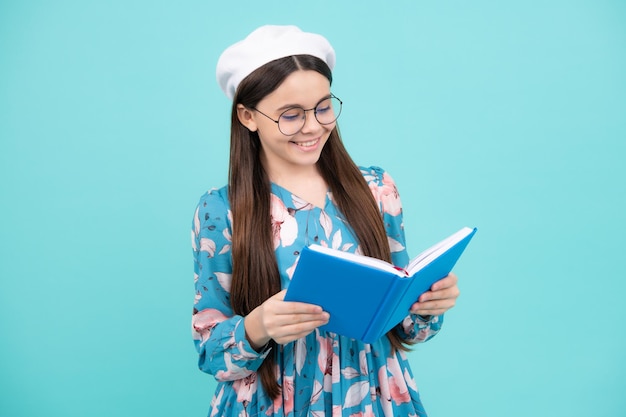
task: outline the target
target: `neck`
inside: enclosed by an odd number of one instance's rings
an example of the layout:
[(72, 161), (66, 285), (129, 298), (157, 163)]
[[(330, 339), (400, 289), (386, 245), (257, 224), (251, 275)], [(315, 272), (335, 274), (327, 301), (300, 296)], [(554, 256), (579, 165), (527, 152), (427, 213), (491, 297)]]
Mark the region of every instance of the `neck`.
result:
[(289, 191), (307, 202), (319, 207), (324, 208), (328, 187), (316, 165), (303, 167), (301, 169), (278, 172), (276, 171), (268, 170), (268, 174), (270, 181)]
[(314, 166), (307, 169), (302, 169), (285, 172), (268, 171), (268, 174), (270, 181), (282, 186), (293, 184), (305, 184), (317, 181), (322, 178), (316, 166)]
[(322, 178), (318, 168), (317, 164), (305, 165), (292, 165), (269, 163), (266, 157), (262, 153), (261, 157), (261, 161), (270, 181), (282, 186), (292, 184), (305, 184), (314, 180)]

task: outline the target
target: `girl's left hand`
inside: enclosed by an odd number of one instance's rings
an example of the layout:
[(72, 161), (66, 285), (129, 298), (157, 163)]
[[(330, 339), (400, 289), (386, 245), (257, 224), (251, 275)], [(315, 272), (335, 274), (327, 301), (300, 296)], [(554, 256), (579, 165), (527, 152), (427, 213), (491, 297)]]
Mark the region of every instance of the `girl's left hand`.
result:
[(412, 305), (409, 312), (423, 316), (430, 316), (441, 315), (454, 306), (457, 299), (460, 293), (459, 289), (457, 285), (458, 279), (454, 273), (450, 273), (449, 275), (433, 284), (430, 290), (420, 296), (417, 302)]

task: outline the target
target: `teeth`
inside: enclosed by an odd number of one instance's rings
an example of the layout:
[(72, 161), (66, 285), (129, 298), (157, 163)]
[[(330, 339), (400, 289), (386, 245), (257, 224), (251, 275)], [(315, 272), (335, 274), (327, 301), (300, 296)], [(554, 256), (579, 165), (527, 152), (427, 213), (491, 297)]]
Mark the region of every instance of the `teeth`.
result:
[(317, 140), (312, 140), (307, 142), (297, 143), (298, 146), (305, 147), (309, 147), (315, 145), (317, 142)]

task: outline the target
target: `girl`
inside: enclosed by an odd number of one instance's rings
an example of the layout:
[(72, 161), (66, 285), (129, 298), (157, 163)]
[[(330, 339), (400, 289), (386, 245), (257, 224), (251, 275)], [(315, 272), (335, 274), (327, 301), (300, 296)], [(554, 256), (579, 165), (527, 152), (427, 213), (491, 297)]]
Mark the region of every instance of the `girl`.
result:
[(444, 312), (453, 306), (458, 295), (457, 278), (451, 273), (415, 302), (404, 321), (373, 345), (317, 329), (330, 318), (318, 305), (282, 301), (302, 247), (315, 243), (380, 258), (404, 266), (408, 262), (398, 193), (391, 177), (379, 167), (357, 167), (342, 144), (336, 122), (343, 104), (331, 91), (334, 50), (324, 37), (289, 26), (264, 26), (229, 48), (220, 57), (217, 68), (218, 83), (232, 102), (230, 167), (228, 186), (210, 191), (202, 197), (195, 212), (192, 229), (196, 294), (192, 320), (194, 341), (199, 354), (199, 369), (215, 376), (218, 383), (211, 405), (211, 416), (426, 416), (405, 353), (408, 345), (430, 339), (441, 327)]

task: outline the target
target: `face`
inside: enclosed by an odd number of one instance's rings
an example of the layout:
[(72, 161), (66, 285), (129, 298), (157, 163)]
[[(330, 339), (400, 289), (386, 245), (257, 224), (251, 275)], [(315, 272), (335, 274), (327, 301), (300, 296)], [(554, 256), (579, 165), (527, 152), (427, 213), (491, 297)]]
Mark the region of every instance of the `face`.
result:
[(289, 75), (278, 88), (259, 102), (256, 107), (259, 111), (245, 108), (239, 104), (238, 115), (240, 120), (250, 131), (257, 131), (261, 142), (263, 163), (270, 176), (275, 175), (283, 176), (309, 169), (314, 169), (323, 148), (336, 124), (322, 125), (316, 119), (313, 111), (307, 111), (305, 124), (298, 133), (288, 136), (281, 133), (276, 123), (259, 112), (261, 112), (277, 121), (286, 109), (296, 106), (305, 109), (312, 109), (323, 99), (330, 96), (330, 84), (328, 79), (316, 71), (300, 70)]

